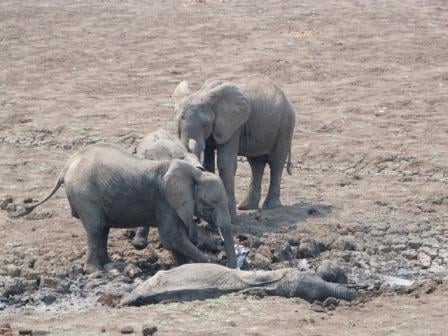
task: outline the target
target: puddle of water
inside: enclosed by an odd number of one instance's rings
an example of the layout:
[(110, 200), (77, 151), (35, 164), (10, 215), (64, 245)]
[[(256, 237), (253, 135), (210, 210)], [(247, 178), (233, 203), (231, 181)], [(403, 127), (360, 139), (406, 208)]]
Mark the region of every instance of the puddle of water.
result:
[(382, 277), (384, 281), (392, 287), (395, 288), (406, 288), (412, 286), (412, 284), (415, 282), (412, 280), (408, 280), (408, 279), (391, 276), (387, 276), (385, 275)]

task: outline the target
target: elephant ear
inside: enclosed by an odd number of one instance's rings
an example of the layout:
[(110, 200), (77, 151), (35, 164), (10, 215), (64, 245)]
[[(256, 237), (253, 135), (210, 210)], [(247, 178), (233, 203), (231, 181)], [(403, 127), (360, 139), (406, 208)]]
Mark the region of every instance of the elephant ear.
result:
[(250, 114), (249, 107), (249, 101), (236, 85), (228, 83), (223, 83), (204, 93), (205, 99), (211, 106), (215, 113), (215, 120), (213, 136), (217, 144), (222, 144), (230, 140), (231, 136), (248, 120)]
[(207, 79), (202, 86), (199, 91), (206, 92), (224, 83), (224, 81), (223, 80), (215, 79)]
[(185, 81), (180, 82), (175, 89), (172, 95), (172, 98), (174, 102), (176, 109), (177, 111), (180, 104), (180, 102), (192, 93), (191, 89), (190, 89), (188, 81), (184, 80)]
[(168, 169), (163, 178), (163, 187), (167, 201), (175, 209), (177, 214), (181, 219), (187, 228), (189, 228), (193, 220), (194, 210), (194, 205), (193, 185), (195, 180), (199, 180), (202, 173), (199, 169), (195, 168), (191, 163), (181, 160), (175, 159), (172, 160)]

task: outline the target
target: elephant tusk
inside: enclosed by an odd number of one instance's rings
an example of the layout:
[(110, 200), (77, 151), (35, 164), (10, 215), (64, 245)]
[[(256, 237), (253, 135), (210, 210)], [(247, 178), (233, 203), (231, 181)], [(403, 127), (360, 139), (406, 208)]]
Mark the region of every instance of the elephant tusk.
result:
[(221, 241), (224, 242), (225, 242), (223, 235), (221, 231), (221, 229), (222, 228), (218, 227), (218, 231), (220, 236)]
[(201, 151), (200, 156), (200, 162), (203, 167), (204, 164), (204, 151)]

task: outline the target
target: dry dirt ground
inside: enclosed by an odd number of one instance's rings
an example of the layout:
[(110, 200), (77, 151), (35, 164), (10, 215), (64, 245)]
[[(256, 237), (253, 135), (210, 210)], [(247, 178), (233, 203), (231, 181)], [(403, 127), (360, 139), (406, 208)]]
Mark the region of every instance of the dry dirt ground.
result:
[[(178, 82), (188, 78), (196, 88), (209, 77), (238, 81), (251, 73), (269, 76), (281, 86), (298, 110), (293, 146), (294, 175), (283, 177), (283, 208), (266, 211), (240, 212), (241, 221), (234, 229), (243, 242), (257, 240), (269, 248), (260, 251), (250, 245), (254, 265), (269, 269), (277, 243), (287, 241), (296, 261), (302, 237), (312, 237), (325, 247), (321, 254), (308, 259), (312, 269), (326, 258), (342, 264), (352, 281), (366, 283), (373, 288), (384, 288), (383, 274), (415, 279), (447, 278), (448, 243), (448, 11), (445, 1), (299, 1), (286, 0), (248, 1), (51, 0), (1, 0), (0, 5), (0, 197), (11, 195), (18, 205), (26, 196), (38, 199), (46, 194), (67, 158), (83, 145), (103, 140), (132, 147), (142, 135), (159, 127), (172, 128), (173, 115), (170, 95)], [(107, 307), (78, 312), (46, 312), (29, 310), (0, 314), (0, 320), (10, 322), (14, 330), (25, 325), (50, 335), (97, 335), (104, 325), (107, 334), (118, 334), (121, 326), (130, 325), (139, 330), (144, 323), (156, 323), (160, 335), (224, 335), (228, 334), (255, 335), (409, 335), (445, 335), (448, 297), (446, 284), (425, 295), (383, 295), (352, 306), (342, 306), (329, 313), (314, 313), (305, 302), (295, 299), (228, 296), (211, 301), (120, 309)], [(63, 190), (58, 192), (49, 202), (24, 219), (9, 220), (3, 210), (0, 214), (1, 288), (20, 278), (26, 286), (42, 286), (42, 276), (63, 278), (78, 272), (85, 252), (85, 237), (80, 223), (71, 216)], [(170, 267), (172, 259), (155, 244), (156, 234), (152, 234), (153, 245), (138, 253), (116, 230), (109, 241), (112, 258), (143, 264), (149, 259), (159, 268)], [(242, 159), (237, 172), (237, 196), (240, 200), (250, 180), (248, 164)]]

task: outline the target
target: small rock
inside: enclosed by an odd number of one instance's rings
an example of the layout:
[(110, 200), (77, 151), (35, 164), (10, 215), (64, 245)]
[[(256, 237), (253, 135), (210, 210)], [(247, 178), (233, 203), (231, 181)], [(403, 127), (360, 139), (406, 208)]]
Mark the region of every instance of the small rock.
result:
[(268, 270), (271, 266), (271, 260), (259, 253), (255, 253), (255, 254), (251, 256), (251, 264), (257, 268)]
[(266, 245), (263, 245), (258, 248), (257, 253), (262, 255), (267, 258), (267, 259), (272, 260), (273, 256), (270, 248)]
[(417, 252), (414, 250), (406, 250), (402, 252), (401, 255), (405, 258), (409, 260), (413, 260), (417, 259)]
[(390, 247), (392, 251), (397, 252), (398, 252), (402, 251), (406, 249), (406, 245), (404, 244), (395, 244), (397, 245), (393, 245)]
[(348, 282), (348, 280), (344, 270), (341, 267), (334, 263), (328, 260), (326, 260), (322, 262), (322, 263), (318, 268), (316, 272), (322, 279), (329, 282), (338, 283), (342, 283), (344, 284)]
[(318, 256), (320, 254), (321, 250), (321, 249), (318, 243), (315, 239), (310, 236), (306, 236), (301, 239), (300, 244), (301, 245), (299, 245), (297, 258), (302, 259), (310, 258), (314, 258)]
[(18, 330), (19, 335), (21, 335), (32, 336), (33, 332), (32, 334), (32, 329), (28, 328), (22, 328)]
[(392, 251), (391, 246), (385, 245), (380, 245), (379, 244), (378, 249), (382, 254), (388, 253)]
[(323, 313), (327, 312), (326, 311), (325, 307), (323, 306), (321, 302), (317, 301), (316, 301), (311, 305), (310, 309), (316, 312)]
[(134, 230), (128, 229), (130, 230), (125, 230), (122, 234), (123, 238), (131, 240), (135, 237), (136, 233), (136, 231)]
[(419, 252), (417, 256), (417, 257), (423, 268), (427, 268), (431, 266), (431, 262), (432, 260), (430, 256), (424, 252)]
[(117, 276), (121, 275), (124, 271), (125, 268), (128, 264), (124, 262), (118, 262), (113, 262), (109, 263), (104, 266), (104, 270), (109, 274), (113, 276)]
[(106, 328), (104, 326), (100, 328), (101, 333), (105, 333), (106, 332)]
[(279, 242), (275, 245), (273, 255), (273, 262), (288, 261), (292, 259), (293, 259), (292, 251), (290, 245), (285, 241), (281, 242)]
[(35, 266), (36, 260), (37, 262), (36, 258), (33, 258), (27, 261), (27, 266), (30, 268), (34, 268)]
[(129, 326), (125, 326), (120, 329), (121, 334), (131, 334), (135, 332), (133, 327)]
[(331, 248), (334, 249), (345, 251), (353, 251), (358, 250), (358, 244), (354, 237), (352, 236), (348, 236), (346, 237), (341, 237), (331, 244)]
[(154, 335), (157, 331), (158, 330), (157, 326), (151, 325), (145, 325), (144, 327), (143, 325), (142, 332), (143, 336), (149, 336)]
[(335, 298), (333, 297), (329, 297), (323, 302), (323, 306), (331, 310), (333, 310), (339, 305), (339, 301)]
[(418, 251), (421, 252), (423, 252), (430, 256), (432, 258), (434, 258), (438, 256), (438, 252), (437, 249), (425, 246), (421, 246)]
[(141, 269), (138, 267), (132, 264), (129, 264), (125, 267), (124, 272), (128, 277), (132, 279), (137, 277), (141, 275), (143, 273)]
[(57, 299), (57, 297), (55, 295), (51, 294), (44, 294), (41, 298), (40, 300), (47, 305), (50, 305), (54, 303)]
[(249, 241), (249, 246), (256, 249), (260, 247), (263, 243), (263, 241), (257, 237), (253, 236), (250, 236)]
[(237, 238), (240, 242), (247, 241), (249, 239), (247, 235), (242, 234), (238, 234), (236, 237), (236, 240)]
[(34, 200), (32, 199), (34, 198), (28, 197), (24, 199), (23, 198), (23, 203), (27, 204), (28, 203), (33, 203)]
[(409, 240), (408, 243), (408, 247), (412, 249), (417, 249), (422, 245), (421, 241), (417, 240)]
[(7, 195), (3, 197), (3, 198), (0, 202), (0, 208), (3, 210), (7, 210), (7, 207), (8, 205), (13, 203), (13, 199), (12, 196)]
[(11, 296), (19, 295), (24, 293), (25, 292), (25, 288), (22, 282), (18, 281), (14, 281), (16, 282), (5, 288), (4, 292), (1, 294), (5, 297), (8, 298)]

